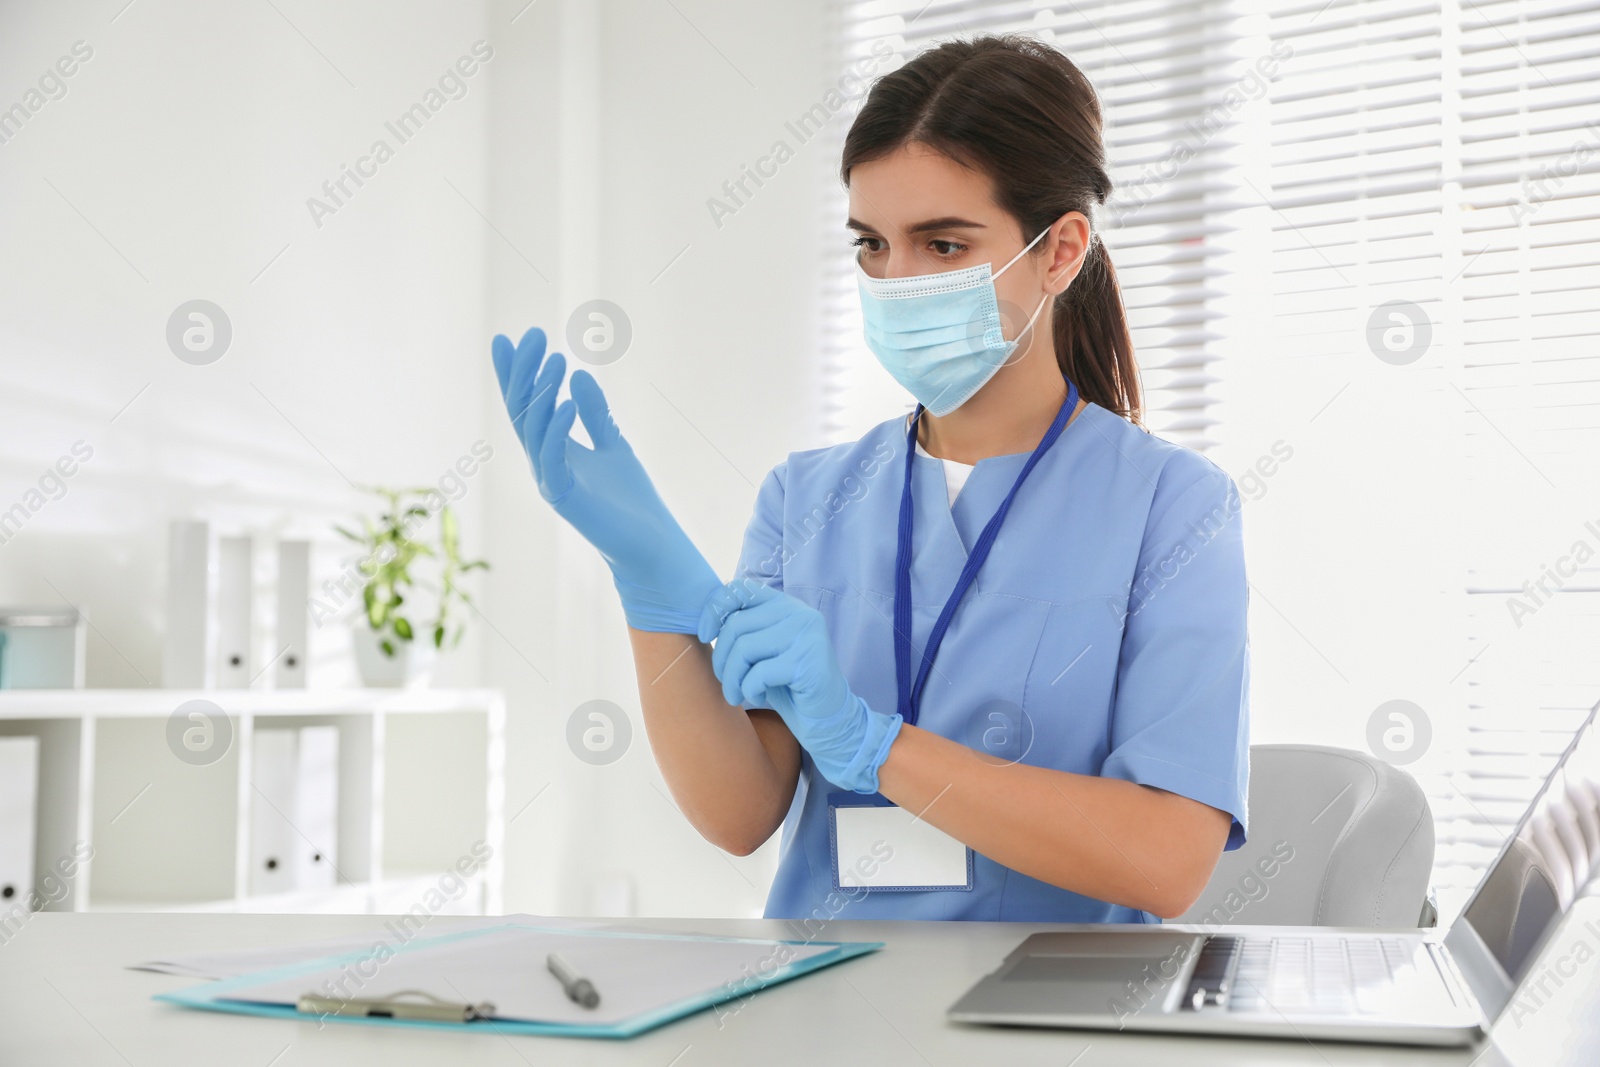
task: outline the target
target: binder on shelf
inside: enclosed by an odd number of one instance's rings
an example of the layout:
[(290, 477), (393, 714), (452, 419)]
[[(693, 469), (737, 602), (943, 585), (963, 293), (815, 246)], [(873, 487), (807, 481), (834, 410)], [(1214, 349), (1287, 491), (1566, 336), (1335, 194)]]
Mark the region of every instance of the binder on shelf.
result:
[(217, 629), (216, 679), (218, 688), (248, 688), (253, 678), (253, 668), (251, 663), (253, 558), (251, 539), (246, 536), (222, 536), (218, 543), (218, 569), (215, 614)]
[(330, 725), (301, 727), (298, 732), (296, 812), (300, 831), (294, 855), (294, 874), (297, 890), (332, 889), (336, 880), (339, 738), (338, 727)]
[(259, 728), (254, 731), (251, 814), (249, 894), (256, 895), (331, 888), (335, 885), (338, 781), (338, 728), (330, 725), (293, 728)]
[(277, 656), (275, 672), (276, 688), (305, 688), (307, 683), (307, 659), (309, 628), (310, 568), (310, 542), (303, 540), (280, 540), (278, 544), (277, 597), (276, 622), (277, 634), (273, 651)]
[(34, 856), (36, 833), (39, 739), (33, 736), (0, 736), (0, 916), (8, 915), (18, 908), (27, 909), (34, 878)]
[[(187, 1007), (269, 1017), (328, 1020), (360, 1024), (483, 1030), (487, 1033), (626, 1038), (732, 999), (745, 999), (762, 989), (882, 948), (884, 943), (756, 939), (547, 926), (510, 922), (390, 945), (385, 943), (154, 996), (158, 1000)], [(591, 1007), (570, 999), (562, 981), (541, 964), (554, 952), (590, 981), (600, 1000)]]
[(251, 784), (250, 873), (248, 891), (252, 895), (290, 892), (296, 887), (291, 865), (295, 852), (296, 730), (285, 728), (257, 729), (253, 733)]
[(165, 607), (166, 615), (162, 657), (162, 685), (168, 688), (205, 688), (208, 682), (208, 603), (210, 567), (210, 531), (206, 521), (174, 520), (169, 526)]

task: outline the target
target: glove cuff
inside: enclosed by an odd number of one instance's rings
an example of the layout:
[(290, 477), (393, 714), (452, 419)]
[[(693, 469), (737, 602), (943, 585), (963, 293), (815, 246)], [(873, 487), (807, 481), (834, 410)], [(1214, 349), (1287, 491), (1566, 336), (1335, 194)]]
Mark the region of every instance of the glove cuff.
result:
[(860, 743), (855, 753), (838, 778), (830, 778), (857, 793), (870, 795), (879, 792), (878, 771), (887, 758), (890, 749), (905, 721), (899, 713), (886, 714), (871, 710), (859, 696), (852, 694), (851, 699), (857, 713), (866, 716)]
[(644, 587), (623, 579), (613, 571), (613, 583), (619, 595), (627, 623), (633, 629), (651, 632), (681, 633), (693, 636), (698, 636), (703, 608), (713, 595), (722, 588), (722, 584), (707, 564), (703, 575), (669, 596), (658, 590)]

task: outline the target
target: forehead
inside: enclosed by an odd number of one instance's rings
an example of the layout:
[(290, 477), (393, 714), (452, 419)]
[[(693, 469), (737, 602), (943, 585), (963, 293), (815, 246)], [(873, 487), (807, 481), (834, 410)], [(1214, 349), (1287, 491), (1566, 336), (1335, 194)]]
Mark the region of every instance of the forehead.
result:
[(957, 215), (994, 226), (1003, 213), (993, 197), (993, 184), (987, 175), (962, 165), (926, 145), (913, 143), (885, 156), (853, 166), (850, 176), (849, 217), (880, 230), (904, 228), (927, 219)]

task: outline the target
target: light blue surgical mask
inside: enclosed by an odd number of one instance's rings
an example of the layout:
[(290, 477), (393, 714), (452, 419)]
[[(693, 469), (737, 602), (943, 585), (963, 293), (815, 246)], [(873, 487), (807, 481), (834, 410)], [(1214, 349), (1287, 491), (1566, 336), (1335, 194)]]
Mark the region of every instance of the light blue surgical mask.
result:
[(998, 272), (991, 273), (991, 263), (945, 272), (894, 278), (873, 279), (856, 263), (866, 342), (887, 371), (935, 416), (949, 414), (976, 394), (1008, 360), (1020, 339), (1032, 326), (1050, 295), (1046, 293), (1015, 340), (1004, 339), (994, 280), (1048, 233), (1047, 227)]

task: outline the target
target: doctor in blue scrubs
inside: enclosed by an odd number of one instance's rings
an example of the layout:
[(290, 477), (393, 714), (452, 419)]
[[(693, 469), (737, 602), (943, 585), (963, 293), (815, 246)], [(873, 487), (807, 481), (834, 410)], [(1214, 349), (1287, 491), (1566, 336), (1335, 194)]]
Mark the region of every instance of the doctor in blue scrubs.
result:
[[(761, 484), (735, 576), (723, 583), (673, 518), (616, 425), (594, 377), (577, 370), (558, 404), (566, 363), (536, 327), (517, 344), (497, 335), (492, 354), (502, 392), (544, 498), (604, 555), (628, 620), (650, 746), (681, 809), (704, 837), (733, 854), (748, 854), (782, 829), (780, 862), (765, 914), (819, 923), (834, 917), (1148, 923), (1183, 914), (1199, 896), (1221, 852), (1244, 843), (1248, 765), (1247, 591), (1236, 484), (1210, 460), (1142, 429), (1139, 377), (1114, 268), (1091, 218), (1110, 193), (1098, 102), (1087, 78), (1060, 52), (1028, 38), (984, 37), (939, 45), (876, 81), (849, 131), (841, 161), (867, 346), (917, 403), (851, 443), (792, 453)], [(592, 446), (569, 435), (581, 417)]]

